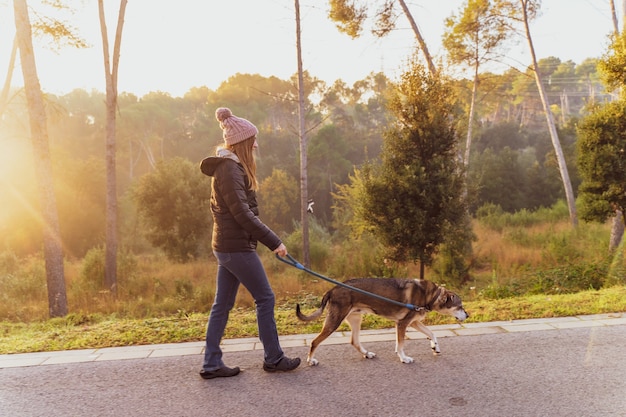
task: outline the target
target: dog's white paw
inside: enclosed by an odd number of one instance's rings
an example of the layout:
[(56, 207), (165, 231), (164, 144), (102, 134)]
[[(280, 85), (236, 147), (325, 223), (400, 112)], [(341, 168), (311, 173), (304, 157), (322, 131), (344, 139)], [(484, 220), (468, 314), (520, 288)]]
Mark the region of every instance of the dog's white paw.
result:
[(369, 352), (369, 351), (363, 354), (364, 358), (368, 359), (372, 359), (376, 357), (376, 354), (373, 352)]
[(405, 356), (401, 358), (401, 362), (404, 363), (409, 364), (414, 362), (414, 359), (411, 357)]
[(313, 358), (309, 359), (308, 358), (307, 362), (309, 365), (310, 366), (316, 366), (320, 363), (319, 362), (317, 359)]

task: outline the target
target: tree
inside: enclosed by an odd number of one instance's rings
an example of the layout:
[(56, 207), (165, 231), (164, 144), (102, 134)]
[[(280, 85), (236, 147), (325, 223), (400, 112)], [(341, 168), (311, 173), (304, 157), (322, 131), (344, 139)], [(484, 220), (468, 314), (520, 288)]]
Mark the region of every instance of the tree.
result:
[(117, 291), (117, 250), (118, 246), (117, 231), (117, 209), (118, 205), (117, 196), (116, 151), (116, 117), (118, 93), (117, 88), (117, 80), (120, 54), (121, 38), (127, 0), (121, 0), (112, 56), (110, 54), (104, 7), (104, 0), (98, 0), (100, 25), (103, 47), (106, 88), (106, 168), (107, 172), (106, 193), (106, 240), (105, 263), (105, 286), (114, 296)]
[(456, 134), (453, 124), (456, 116), (451, 84), (440, 76), (427, 76), (425, 68), (413, 60), (392, 93), (388, 106), (397, 120), (386, 133), (381, 164), (367, 163), (363, 169), (363, 192), (359, 197), (359, 207), (356, 211), (389, 250), (389, 258), (398, 261), (420, 261), (421, 278), (424, 274), (424, 266), (431, 263), (434, 254), (445, 238), (446, 232), (457, 227), (458, 223), (463, 221), (466, 209), (463, 197), (463, 171), (457, 159)]
[[(49, 37), (51, 42), (45, 46), (56, 50), (65, 45), (78, 48), (84, 48), (88, 46), (83, 39), (75, 33), (75, 29), (66, 21), (52, 16), (52, 14), (61, 11), (71, 11), (71, 8), (60, 1), (53, 1), (43, 2), (40, 6), (48, 6), (55, 10), (51, 14), (45, 13), (35, 13), (31, 22), (31, 36)], [(13, 43), (10, 57), (4, 84), (0, 97), (0, 116), (3, 114), (9, 101), (9, 93), (16, 60), (18, 45), (17, 37), (15, 37)]]
[(305, 126), (305, 96), (302, 57), (301, 32), (300, 9), (299, 0), (295, 0), (296, 24), (297, 65), (298, 87), (298, 114), (299, 118), (298, 123), (298, 132), (300, 147), (300, 203), (303, 251), (303, 264), (310, 268), (309, 237), (309, 226), (307, 209), (308, 201), (308, 194), (307, 151), (308, 143)]
[(626, 168), (626, 139), (623, 120), (626, 113), (626, 96), (623, 89), (626, 84), (626, 32), (613, 34), (613, 41), (605, 55), (598, 64), (604, 82), (609, 88), (621, 90), (620, 100), (602, 106), (596, 105), (593, 112), (583, 120), (579, 126), (578, 157), (579, 168), (583, 181), (580, 187), (583, 215), (584, 220), (597, 220), (602, 221), (609, 217), (613, 217), (609, 249), (612, 251), (616, 249), (623, 237), (625, 219), (626, 189), (624, 175)]
[(154, 246), (163, 250), (170, 259), (180, 262), (185, 262), (203, 255), (210, 242), (210, 182), (207, 177), (202, 174), (196, 165), (187, 160), (179, 157), (158, 162), (154, 171), (142, 177), (133, 192), (142, 223), (147, 229), (146, 236), (149, 242)]
[(293, 227), (293, 220), (298, 218), (299, 206), (298, 201), (299, 197), (297, 181), (283, 170), (279, 169), (274, 169), (272, 175), (263, 179), (259, 187), (258, 200), (259, 198), (259, 206), (263, 208), (260, 216), (267, 225), (273, 230), (284, 232), (290, 232)]
[[(409, 22), (426, 60), (430, 74), (434, 75), (437, 71), (426, 43), (421, 33), (413, 16), (404, 0), (385, 0), (376, 14), (377, 19), (374, 28), (372, 32), (375, 36), (382, 37), (395, 28), (397, 19), (396, 2), (400, 4), (401, 9)], [(335, 22), (339, 31), (347, 34), (353, 39), (359, 36), (362, 30), (363, 24), (367, 18), (367, 5), (358, 6), (359, 0), (329, 0), (330, 5), (329, 18)], [(365, 0), (360, 0), (364, 3), (368, 2)]]
[(550, 135), (557, 160), (563, 184), (570, 215), (570, 221), (574, 227), (577, 225), (577, 218), (575, 198), (565, 159), (560, 142), (553, 115), (550, 106), (540, 71), (530, 30), (529, 22), (536, 17), (540, 7), (540, 0), (513, 0), (505, 2), (505, 6), (508, 7), (509, 15), (513, 20), (520, 21), (524, 28), (525, 37), (528, 43), (536, 83), (543, 107)]
[(335, 191), (335, 184), (340, 183), (345, 183), (354, 163), (347, 158), (350, 148), (349, 143), (355, 143), (347, 132), (343, 132), (335, 125), (330, 124), (323, 127), (311, 138), (309, 154), (310, 160), (309, 178), (312, 185), (311, 197), (315, 203), (314, 215), (318, 219), (327, 220), (331, 219), (331, 193)]
[(626, 213), (626, 100), (620, 100), (599, 107), (579, 124), (578, 156), (578, 164), (583, 181), (579, 188), (582, 216), (586, 220), (604, 221), (615, 214), (616, 210)]
[(1, 118), (4, 112), (9, 100), (9, 95), (12, 77), (15, 65), (16, 58), (17, 54), (18, 44), (18, 40), (15, 36), (13, 43), (6, 76), (3, 88), (0, 94), (0, 116)]
[(469, 112), (464, 163), (467, 170), (469, 164), (472, 136), (472, 131), (478, 88), (480, 80), (479, 70), (481, 65), (498, 57), (497, 50), (508, 36), (508, 28), (507, 21), (499, 10), (498, 5), (490, 0), (467, 0), (462, 14), (456, 21), (454, 16), (446, 19), (445, 24), (447, 29), (443, 37), (443, 45), (446, 49), (453, 64), (464, 64), (473, 69), (473, 81)]
[(57, 205), (53, 182), (53, 176), (48, 139), (47, 120), (43, 98), (36, 67), (32, 41), (32, 30), (29, 18), (26, 0), (13, 0), (17, 40), (19, 49), (26, 97), (29, 113), (30, 131), (35, 159), (36, 176), (38, 181), (42, 215), (43, 241), (50, 317), (61, 317), (66, 315), (68, 311), (64, 271), (64, 262), (58, 215)]
[[(626, 222), (623, 220), (624, 212), (617, 209), (615, 215), (613, 218), (611, 232), (611, 236), (609, 246), (609, 250), (612, 251), (616, 249), (620, 243), (623, 237)], [(617, 39), (620, 34), (614, 0), (610, 0), (611, 11), (614, 27), (614, 35)], [(624, 19), (626, 17), (626, 0), (623, 0), (622, 5), (623, 14), (622, 15)], [(626, 18), (623, 24), (626, 26)]]

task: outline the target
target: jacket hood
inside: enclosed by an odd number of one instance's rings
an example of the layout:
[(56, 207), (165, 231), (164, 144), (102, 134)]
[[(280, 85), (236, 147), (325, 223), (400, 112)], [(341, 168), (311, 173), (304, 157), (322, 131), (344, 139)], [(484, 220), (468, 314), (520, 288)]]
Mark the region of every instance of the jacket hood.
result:
[(217, 152), (217, 156), (208, 157), (202, 160), (200, 168), (203, 173), (208, 176), (213, 176), (218, 165), (228, 159), (232, 160), (240, 164), (240, 161), (236, 154), (227, 149), (220, 148)]

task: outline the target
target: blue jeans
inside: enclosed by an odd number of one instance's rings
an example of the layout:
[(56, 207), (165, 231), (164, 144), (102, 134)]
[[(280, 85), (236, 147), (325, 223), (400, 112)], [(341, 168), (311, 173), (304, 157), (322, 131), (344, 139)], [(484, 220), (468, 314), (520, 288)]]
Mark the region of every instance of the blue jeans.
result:
[(230, 312), (234, 305), (239, 285), (243, 284), (255, 300), (259, 336), (264, 348), (264, 361), (269, 364), (276, 364), (281, 360), (284, 354), (280, 346), (274, 314), (275, 296), (257, 252), (246, 252), (226, 253), (214, 252), (218, 264), (217, 275), (217, 288), (214, 302), (211, 309), (207, 327), (205, 352), (203, 367), (204, 371), (213, 371), (225, 366), (222, 360), (222, 351), (220, 347), (220, 343), (223, 336)]

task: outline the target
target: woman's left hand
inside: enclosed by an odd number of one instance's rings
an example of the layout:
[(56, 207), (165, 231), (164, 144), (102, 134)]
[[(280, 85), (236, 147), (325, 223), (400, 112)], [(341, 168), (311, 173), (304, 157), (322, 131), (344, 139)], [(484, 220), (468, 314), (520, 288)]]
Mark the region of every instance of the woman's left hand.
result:
[(288, 252), (286, 246), (282, 243), (281, 243), (278, 248), (276, 248), (273, 252), (277, 254), (282, 257), (286, 256)]

